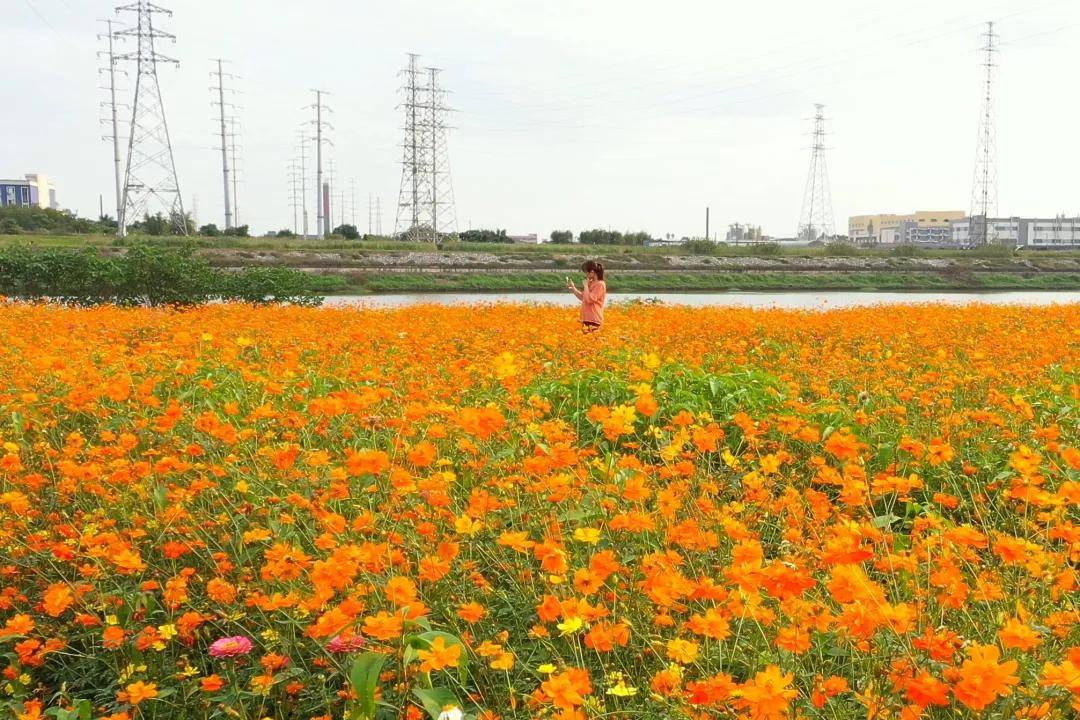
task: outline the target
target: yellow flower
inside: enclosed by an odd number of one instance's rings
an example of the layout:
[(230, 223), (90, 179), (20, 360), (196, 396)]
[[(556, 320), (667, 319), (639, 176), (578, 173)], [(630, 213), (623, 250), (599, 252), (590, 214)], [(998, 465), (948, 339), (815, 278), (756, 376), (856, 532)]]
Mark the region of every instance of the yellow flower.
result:
[(158, 633), (165, 641), (173, 638), (178, 634), (177, 627), (173, 624), (166, 624), (164, 625), (158, 626)]
[(539, 673), (546, 674), (550, 674), (554, 673), (557, 669), (555, 665), (549, 663), (540, 665), (537, 669)]
[(571, 617), (560, 623), (557, 626), (563, 636), (572, 634), (580, 630), (584, 624), (583, 620), (579, 617), (575, 616), (576, 617)]
[(627, 686), (621, 678), (617, 684), (606, 691), (607, 694), (619, 697), (630, 697), (636, 695), (638, 691), (638, 688)]
[(482, 524), (478, 521), (474, 520), (466, 515), (463, 515), (455, 520), (455, 531), (459, 534), (472, 536), (478, 533), (482, 528)]
[(242, 493), (248, 493), (249, 486), (247, 482), (243, 480), (241, 480), (236, 483), (235, 488), (237, 492)]
[(575, 540), (593, 545), (597, 544), (599, 541), (601, 536), (601, 532), (599, 529), (588, 527), (576, 529), (574, 533)]

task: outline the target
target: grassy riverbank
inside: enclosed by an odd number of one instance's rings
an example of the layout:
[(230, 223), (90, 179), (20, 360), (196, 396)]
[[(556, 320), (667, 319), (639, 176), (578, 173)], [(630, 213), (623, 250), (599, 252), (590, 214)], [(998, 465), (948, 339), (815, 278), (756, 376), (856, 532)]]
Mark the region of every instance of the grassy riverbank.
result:
[[(1080, 273), (1038, 274), (1031, 275), (988, 273), (955, 276), (933, 273), (841, 273), (819, 272), (705, 273), (684, 274), (664, 272), (612, 276), (607, 284), (612, 292), (771, 290), (1080, 290)], [(344, 293), (392, 293), (464, 291), (473, 292), (537, 292), (562, 290), (562, 281), (548, 273), (521, 272), (510, 274), (456, 273), (374, 274), (351, 277), (349, 283), (340, 290)]]

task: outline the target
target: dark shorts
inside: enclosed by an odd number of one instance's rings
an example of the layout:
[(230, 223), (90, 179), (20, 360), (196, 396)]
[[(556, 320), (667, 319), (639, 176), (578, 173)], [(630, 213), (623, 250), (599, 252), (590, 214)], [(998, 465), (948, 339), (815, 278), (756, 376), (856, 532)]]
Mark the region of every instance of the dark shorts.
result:
[(582, 321), (582, 329), (587, 332), (592, 332), (600, 329), (600, 324), (595, 322), (589, 321)]

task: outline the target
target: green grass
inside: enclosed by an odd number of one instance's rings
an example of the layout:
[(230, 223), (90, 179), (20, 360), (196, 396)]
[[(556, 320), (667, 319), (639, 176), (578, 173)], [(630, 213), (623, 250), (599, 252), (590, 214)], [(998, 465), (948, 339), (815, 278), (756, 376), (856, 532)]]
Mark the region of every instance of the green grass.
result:
[[(110, 235), (70, 235), (25, 234), (21, 235), (0, 235), (0, 245), (20, 243), (51, 247), (124, 247), (139, 243), (169, 246), (191, 241), (201, 248), (260, 250), (350, 250), (365, 252), (431, 252), (435, 250), (431, 244), (390, 241), (350, 241), (339, 238), (323, 239), (279, 238), (195, 237), (187, 240), (171, 237), (130, 237), (120, 240)], [(636, 256), (640, 257), (691, 254), (681, 247), (661, 247), (586, 245), (528, 245), (484, 243), (448, 243), (438, 252), (486, 252), (494, 254), (533, 254), (551, 256)], [(976, 251), (918, 249), (914, 257), (1003, 257), (999, 252), (983, 253)], [(783, 247), (775, 257), (823, 257), (835, 254), (836, 250), (820, 247)], [(719, 245), (712, 254), (719, 257), (751, 257), (759, 255), (761, 250), (753, 247)], [(853, 257), (894, 257), (894, 248), (859, 248), (851, 252), (845, 248), (843, 254)], [(1050, 252), (1030, 251), (1022, 255), (1029, 258), (1052, 257), (1080, 257), (1080, 250), (1063, 250)]]
[[(609, 277), (608, 288), (612, 292), (768, 290), (1080, 290), (1080, 273), (1034, 274), (985, 273), (960, 276), (935, 273), (875, 272), (858, 273), (794, 272), (740, 273), (643, 273)], [(345, 292), (368, 293), (441, 292), (465, 291), (474, 292), (563, 292), (562, 278), (548, 273), (485, 274), (478, 273), (427, 273), (365, 274), (354, 277)]]

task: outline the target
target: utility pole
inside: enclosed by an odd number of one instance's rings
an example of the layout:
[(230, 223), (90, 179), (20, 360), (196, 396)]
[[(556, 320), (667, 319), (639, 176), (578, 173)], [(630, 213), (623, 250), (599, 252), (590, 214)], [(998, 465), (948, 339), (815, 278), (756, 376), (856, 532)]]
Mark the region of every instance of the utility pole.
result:
[(368, 234), (369, 236), (373, 234), (373, 197), (369, 192), (368, 205)]
[(376, 234), (381, 237), (383, 235), (383, 231), (381, 217), (381, 197), (376, 196)]
[(331, 125), (323, 120), (323, 110), (331, 111), (323, 102), (323, 96), (330, 93), (315, 88), (315, 102), (311, 107), (316, 110), (315, 127), (316, 159), (316, 196), (317, 218), (317, 233), (320, 238), (325, 238), (330, 234), (327, 225), (330, 221), (328, 210), (328, 199), (323, 196), (324, 189), (323, 172), (323, 142), (330, 142), (324, 139), (323, 134), (324, 125), (332, 129)]
[(138, 45), (135, 51), (116, 56), (120, 60), (135, 62), (136, 70), (123, 197), (119, 236), (124, 236), (130, 220), (148, 212), (151, 201), (167, 211), (175, 232), (182, 235), (188, 235), (187, 217), (184, 210), (157, 72), (158, 62), (179, 66), (179, 61), (156, 52), (155, 41), (165, 39), (175, 42), (175, 36), (154, 27), (154, 16), (161, 14), (171, 17), (172, 11), (144, 0), (116, 7), (116, 13), (131, 12), (136, 14), (135, 27), (115, 32), (116, 36), (133, 37)]
[[(114, 50), (114, 41), (116, 37), (113, 26), (115, 21), (109, 20), (101, 20), (107, 25), (108, 52), (107, 50), (108, 62), (109, 88), (110, 98), (108, 102), (111, 116), (111, 134), (104, 138), (112, 140), (115, 190), (115, 205), (117, 225), (117, 235), (122, 236), (121, 215), (123, 211), (123, 202), (122, 179), (123, 171), (121, 161), (116, 81), (117, 65), (117, 57)], [(102, 217), (104, 216), (102, 207)]]
[(224, 198), (225, 228), (227, 230), (234, 228), (232, 207), (230, 194), (231, 192), (229, 158), (226, 125), (226, 108), (223, 65), (223, 59), (216, 59), (217, 72), (210, 74), (217, 76), (217, 84), (216, 88), (218, 99), (215, 104), (219, 107), (220, 117), (220, 148), (222, 159)]
[[(980, 114), (969, 223), (969, 243), (974, 244), (985, 244), (996, 239), (990, 230), (991, 216), (997, 214), (998, 196), (996, 157), (997, 153), (994, 111), (993, 88), (998, 50), (993, 22), (988, 22), (986, 31), (982, 36), (985, 42), (980, 50), (984, 55), (982, 66), (984, 70), (984, 95)], [(976, 217), (980, 218), (977, 227)]]
[(708, 240), (710, 239), (710, 209), (707, 205), (705, 216), (705, 239)]
[(797, 240), (804, 237), (811, 241), (821, 238), (828, 240), (833, 237), (833, 211), (825, 155), (825, 128), (824, 105), (816, 104), (810, 166), (804, 196), (800, 222), (796, 235)]

